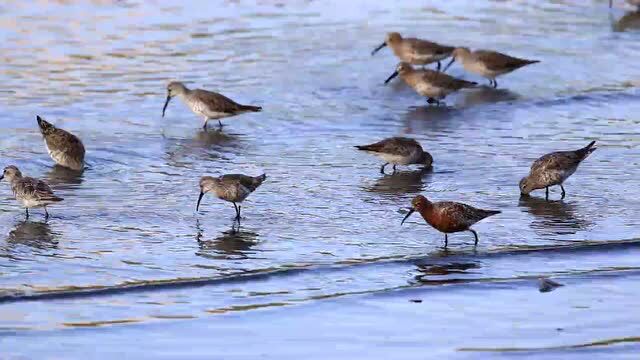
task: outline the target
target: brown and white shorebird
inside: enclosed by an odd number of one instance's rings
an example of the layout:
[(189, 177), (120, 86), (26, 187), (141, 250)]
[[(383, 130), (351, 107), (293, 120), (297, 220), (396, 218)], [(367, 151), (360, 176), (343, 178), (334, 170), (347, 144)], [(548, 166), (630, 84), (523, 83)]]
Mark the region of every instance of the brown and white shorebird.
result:
[(381, 158), (385, 161), (380, 170), (383, 175), (385, 167), (389, 164), (393, 164), (393, 172), (395, 173), (396, 169), (396, 165), (422, 164), (429, 168), (433, 162), (433, 158), (428, 152), (424, 151), (421, 145), (414, 139), (402, 137), (391, 137), (372, 144), (367, 145), (355, 146), (358, 150), (366, 151)]
[(416, 70), (409, 63), (402, 62), (397, 65), (396, 71), (385, 81), (385, 85), (399, 74), (405, 83), (414, 89), (418, 94), (427, 97), (428, 104), (440, 104), (440, 100), (444, 99), (448, 95), (459, 90), (466, 88), (471, 88), (476, 87), (477, 83), (455, 78), (444, 73), (428, 69)]
[(39, 116), (37, 116), (37, 121), (50, 157), (59, 165), (73, 170), (80, 171), (84, 170), (84, 165), (85, 149), (83, 144), (78, 137), (62, 129), (56, 127)]
[(458, 47), (453, 51), (451, 60), (444, 69), (445, 72), (456, 60), (460, 62), (466, 71), (477, 74), (490, 80), (490, 84), (496, 89), (497, 83), (496, 78), (530, 64), (538, 63), (538, 60), (531, 60), (523, 59), (507, 55), (499, 52), (486, 50), (479, 50), (471, 51), (465, 47)]
[(484, 218), (501, 213), (501, 211), (479, 209), (462, 203), (452, 202), (432, 202), (422, 195), (418, 195), (412, 201), (412, 206), (409, 212), (404, 218), (401, 223), (402, 225), (413, 212), (418, 211), (429, 225), (441, 232), (445, 234), (445, 248), (448, 244), (448, 234), (457, 232), (468, 231), (473, 232), (475, 239), (474, 245), (478, 244), (478, 236), (475, 230), (471, 229), (470, 227)]
[(527, 196), (534, 190), (539, 189), (546, 189), (546, 198), (548, 201), (549, 193), (549, 187), (559, 185), (562, 191), (561, 198), (564, 200), (566, 193), (562, 183), (575, 172), (582, 161), (587, 158), (596, 149), (594, 140), (585, 147), (574, 151), (560, 151), (547, 154), (534, 161), (531, 167), (529, 175), (521, 179), (519, 186), (522, 195)]
[(28, 177), (24, 177), (20, 171), (16, 166), (11, 165), (4, 168), (2, 176), (0, 176), (0, 180), (5, 179), (10, 183), (11, 189), (16, 200), (20, 201), (26, 210), (26, 217), (29, 218), (29, 208), (34, 208), (43, 207), (45, 211), (45, 218), (49, 217), (47, 206), (64, 200), (55, 195), (49, 185), (43, 181), (35, 178)]
[(212, 192), (220, 199), (233, 203), (236, 213), (235, 220), (240, 220), (241, 206), (240, 204), (266, 180), (266, 173), (255, 177), (239, 174), (227, 174), (219, 177), (203, 176), (200, 180), (200, 192), (196, 207), (196, 211), (198, 211), (201, 200), (206, 192)]
[(452, 46), (448, 46), (425, 40), (414, 38), (403, 38), (398, 32), (392, 32), (387, 34), (384, 42), (373, 50), (371, 54), (372, 56), (381, 49), (386, 46), (390, 47), (394, 53), (401, 61), (414, 65), (426, 65), (436, 62), (438, 72), (441, 67), (440, 61), (445, 59), (450, 56), (454, 49)]
[(212, 119), (217, 119), (221, 128), (222, 126), (220, 119), (249, 112), (259, 112), (263, 109), (259, 106), (245, 105), (239, 104), (225, 96), (218, 93), (200, 89), (188, 89), (182, 82), (170, 82), (167, 87), (167, 97), (163, 109), (162, 116), (164, 117), (166, 109), (172, 97), (176, 96), (183, 100), (188, 107), (196, 114), (201, 116), (205, 119), (203, 127), (206, 131), (208, 121)]

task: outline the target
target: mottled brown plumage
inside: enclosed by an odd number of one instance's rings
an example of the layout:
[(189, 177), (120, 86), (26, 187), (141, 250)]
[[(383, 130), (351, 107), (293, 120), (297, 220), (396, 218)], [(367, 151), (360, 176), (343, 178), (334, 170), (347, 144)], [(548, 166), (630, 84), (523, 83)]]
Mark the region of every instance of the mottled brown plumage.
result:
[(248, 112), (258, 112), (263, 109), (257, 106), (245, 105), (240, 104), (223, 95), (218, 93), (200, 89), (189, 90), (185, 85), (180, 82), (170, 82), (167, 87), (167, 96), (162, 115), (164, 117), (166, 109), (172, 97), (177, 96), (183, 100), (194, 113), (203, 117), (205, 121), (203, 127), (206, 130), (208, 121), (212, 119), (218, 119), (220, 127), (222, 127), (220, 119)]
[(418, 211), (429, 225), (441, 232), (445, 233), (445, 248), (448, 244), (448, 233), (452, 233), (464, 231), (469, 231), (473, 233), (475, 238), (475, 246), (478, 242), (478, 237), (476, 232), (469, 228), (474, 224), (487, 217), (501, 213), (501, 211), (479, 209), (462, 203), (452, 202), (438, 202), (432, 203), (425, 196), (419, 195), (412, 200), (412, 208), (402, 221), (402, 224), (413, 212)]
[(56, 127), (39, 116), (37, 116), (37, 121), (50, 157), (59, 165), (81, 172), (84, 168), (85, 147), (78, 137), (62, 129)]
[(416, 140), (403, 137), (391, 137), (372, 144), (367, 145), (355, 146), (357, 149), (370, 152), (386, 161), (382, 166), (380, 172), (383, 173), (385, 168), (389, 163), (393, 164), (393, 170), (396, 171), (396, 165), (422, 164), (428, 167), (432, 166), (433, 158), (428, 152), (424, 151), (421, 145)]
[(372, 51), (372, 55), (384, 47), (389, 46), (397, 57), (402, 61), (414, 65), (425, 65), (437, 62), (437, 69), (439, 70), (441, 66), (440, 61), (449, 57), (454, 49), (454, 47), (439, 44), (435, 42), (414, 38), (403, 38), (398, 32), (392, 32), (387, 34), (385, 40), (382, 44)]
[(428, 98), (428, 103), (437, 103), (451, 93), (455, 92), (462, 89), (475, 87), (477, 84), (474, 82), (458, 79), (443, 73), (427, 69), (421, 70), (417, 70), (407, 63), (402, 62), (398, 64), (396, 71), (384, 82), (387, 83), (396, 76), (400, 75), (404, 82), (415, 90), (419, 94)]
[(596, 149), (594, 140), (585, 147), (574, 151), (560, 151), (547, 154), (534, 161), (531, 167), (529, 175), (521, 179), (519, 186), (522, 195), (527, 195), (534, 190), (539, 189), (546, 189), (546, 197), (548, 200), (550, 186), (560, 185), (562, 192), (561, 198), (564, 199), (566, 193), (562, 183), (575, 172), (582, 161), (587, 158)]
[(201, 189), (196, 208), (196, 211), (198, 211), (201, 200), (205, 193), (212, 192), (220, 199), (233, 203), (236, 213), (236, 220), (240, 220), (241, 205), (236, 205), (243, 202), (249, 194), (253, 192), (263, 183), (266, 178), (265, 174), (255, 177), (239, 174), (229, 174), (218, 177), (205, 176), (200, 179), (200, 189)]
[(0, 176), (0, 180), (6, 178), (11, 186), (15, 199), (22, 203), (26, 210), (26, 217), (29, 217), (28, 208), (44, 207), (45, 211), (45, 217), (49, 216), (46, 206), (55, 203), (62, 201), (63, 199), (55, 195), (50, 187), (44, 181), (34, 178), (28, 177), (24, 177), (20, 171), (16, 166), (11, 165), (4, 168), (2, 176)]
[(454, 61), (458, 60), (466, 71), (473, 72), (490, 80), (490, 84), (495, 88), (497, 87), (497, 82), (495, 79), (499, 76), (509, 73), (524, 66), (531, 64), (538, 63), (538, 60), (531, 60), (523, 59), (504, 54), (499, 52), (486, 50), (476, 50), (472, 52), (468, 48), (462, 47), (458, 47), (452, 53), (452, 59), (443, 71), (445, 71), (451, 66)]

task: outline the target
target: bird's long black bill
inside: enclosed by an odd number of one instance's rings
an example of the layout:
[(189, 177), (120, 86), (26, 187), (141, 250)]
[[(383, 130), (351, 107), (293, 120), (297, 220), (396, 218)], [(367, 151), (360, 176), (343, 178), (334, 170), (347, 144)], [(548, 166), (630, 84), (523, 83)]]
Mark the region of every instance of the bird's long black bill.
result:
[(198, 211), (201, 200), (203, 198), (204, 194), (204, 192), (200, 192), (199, 197), (197, 202), (196, 211)]
[(374, 49), (371, 53), (372, 56), (377, 52), (386, 46), (386, 42), (383, 42), (383, 43)]
[(609, 0), (609, 8), (612, 8), (612, 0)]
[(384, 83), (386, 84), (396, 77), (397, 77), (399, 73), (397, 72), (399, 71), (394, 71), (394, 73), (389, 76), (385, 81)]
[(445, 67), (442, 71), (443, 73), (446, 72), (449, 67), (455, 62), (455, 58), (452, 58), (451, 60)]
[(4, 179), (4, 175), (3, 175), (1, 176), (0, 177), (0, 181)]
[(415, 209), (411, 208), (410, 210), (404, 218), (401, 223), (402, 226), (403, 224), (407, 219), (408, 218), (415, 212)]
[(171, 99), (171, 96), (169, 95), (167, 95), (166, 101), (163, 107), (162, 113), (162, 117), (166, 116), (165, 115), (166, 108), (167, 108), (169, 103)]

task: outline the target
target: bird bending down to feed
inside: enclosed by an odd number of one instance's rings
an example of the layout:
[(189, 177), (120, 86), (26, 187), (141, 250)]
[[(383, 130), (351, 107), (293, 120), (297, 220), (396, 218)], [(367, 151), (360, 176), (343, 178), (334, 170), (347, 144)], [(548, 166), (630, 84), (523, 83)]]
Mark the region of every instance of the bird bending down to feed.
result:
[(82, 171), (84, 168), (85, 149), (80, 139), (76, 136), (62, 129), (56, 127), (39, 116), (37, 116), (37, 121), (50, 157), (59, 165), (77, 171)]
[(245, 105), (239, 104), (225, 96), (218, 93), (200, 89), (188, 89), (182, 82), (170, 82), (167, 87), (167, 97), (163, 108), (162, 115), (164, 117), (166, 109), (171, 99), (176, 96), (183, 100), (188, 107), (196, 114), (204, 118), (204, 123), (203, 127), (206, 131), (208, 121), (212, 119), (217, 119), (221, 129), (222, 125), (220, 119), (248, 112), (259, 112), (263, 109), (259, 106)]
[(22, 203), (26, 210), (26, 218), (29, 218), (29, 208), (34, 208), (43, 207), (45, 211), (45, 218), (50, 217), (46, 206), (59, 202), (64, 199), (55, 195), (50, 187), (44, 181), (34, 178), (28, 177), (24, 177), (20, 171), (16, 166), (11, 165), (4, 168), (2, 176), (0, 176), (0, 181), (6, 178), (10, 185), (15, 199)]
[(377, 52), (386, 46), (390, 47), (394, 53), (402, 62), (406, 62), (413, 65), (427, 65), (436, 62), (438, 72), (441, 67), (440, 61), (445, 59), (450, 56), (454, 49), (452, 46), (448, 46), (425, 40), (414, 38), (403, 38), (398, 32), (391, 32), (386, 35), (384, 42), (373, 50), (371, 54), (372, 56)]
[(385, 161), (380, 170), (383, 175), (385, 167), (389, 164), (393, 164), (393, 172), (395, 173), (396, 169), (396, 165), (422, 164), (426, 167), (431, 167), (433, 162), (433, 158), (428, 152), (424, 151), (422, 147), (416, 140), (403, 137), (391, 137), (372, 144), (367, 145), (355, 146), (358, 150), (366, 151), (381, 158)]
[(427, 97), (428, 104), (440, 104), (440, 100), (444, 99), (448, 95), (459, 90), (466, 88), (471, 88), (476, 87), (477, 83), (459, 79), (453, 77), (443, 73), (428, 69), (418, 70), (414, 69), (410, 64), (402, 62), (397, 65), (396, 71), (388, 77), (384, 84), (386, 84), (398, 75), (402, 78), (404, 82), (415, 90), (418, 94)]
[(418, 195), (412, 201), (412, 206), (409, 212), (402, 221), (401, 226), (415, 211), (419, 212), (427, 223), (437, 230), (445, 234), (445, 248), (448, 244), (448, 234), (457, 232), (468, 231), (474, 234), (475, 240), (474, 245), (477, 246), (478, 238), (476, 231), (470, 228), (474, 224), (487, 217), (501, 213), (501, 211), (479, 209), (462, 203), (452, 202), (432, 202), (422, 195)]
[(458, 47), (453, 51), (451, 60), (444, 69), (445, 72), (456, 60), (460, 62), (466, 71), (477, 74), (488, 79), (493, 88), (497, 88), (497, 83), (496, 78), (503, 75), (530, 64), (538, 63), (538, 60), (530, 60), (518, 58), (498, 52), (486, 50), (476, 50), (472, 52), (468, 48), (462, 47)]
[(585, 147), (574, 151), (560, 151), (547, 154), (534, 161), (530, 169), (530, 173), (520, 181), (519, 186), (522, 196), (528, 196), (533, 190), (546, 188), (546, 198), (548, 201), (549, 195), (549, 187), (559, 185), (562, 191), (560, 198), (564, 200), (566, 193), (562, 183), (575, 172), (582, 161), (588, 157), (592, 152), (596, 150), (595, 141), (593, 141)]
[(266, 173), (255, 177), (239, 174), (227, 174), (219, 177), (203, 176), (200, 180), (200, 192), (196, 208), (198, 212), (200, 203), (204, 195), (208, 192), (212, 192), (220, 199), (233, 203), (236, 213), (235, 220), (240, 221), (241, 209), (241, 203), (265, 181), (266, 177)]

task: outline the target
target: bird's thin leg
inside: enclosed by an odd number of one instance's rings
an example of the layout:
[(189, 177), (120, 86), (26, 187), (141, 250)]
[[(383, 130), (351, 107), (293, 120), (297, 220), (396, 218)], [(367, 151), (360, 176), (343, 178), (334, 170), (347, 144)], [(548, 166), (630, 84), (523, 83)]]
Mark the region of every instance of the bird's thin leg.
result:
[(497, 88), (498, 84), (496, 79), (493, 79), (493, 87), (494, 89)]
[(436, 70), (439, 72), (441, 69), (441, 62), (439, 61), (438, 60)]
[(549, 198), (549, 189), (548, 187), (544, 188), (546, 189), (546, 194), (545, 199), (548, 200)]
[(211, 120), (207, 117), (204, 117), (205, 122), (204, 120), (203, 130), (206, 131), (207, 131), (207, 126), (209, 120)]
[(26, 219), (30, 218), (29, 217), (29, 213), (28, 208), (25, 208), (26, 214)]
[(381, 168), (380, 171), (381, 174), (385, 174), (385, 170), (384, 172), (385, 167), (389, 164), (388, 163), (384, 163)]
[(241, 217), (241, 205), (238, 205), (238, 223), (240, 223)]
[(561, 189), (562, 191), (561, 195), (561, 199), (564, 199), (566, 194), (565, 190), (562, 184), (560, 184)]
[(236, 217), (233, 219), (236, 220), (239, 218), (239, 210), (237, 204), (234, 202), (231, 203), (234, 205), (234, 206), (236, 214)]
[(448, 244), (448, 235), (449, 234), (445, 233), (445, 243), (444, 247), (447, 248)]
[(473, 233), (475, 238), (474, 246), (477, 246), (478, 242), (478, 236), (475, 230), (471, 229), (468, 230)]
[(429, 97), (428, 99), (427, 97), (427, 102), (428, 104), (432, 104), (437, 103), (437, 100), (434, 99)]
[(49, 214), (47, 210), (46, 206), (44, 206), (45, 214), (45, 220), (49, 218)]
[(219, 124), (219, 128), (222, 129), (223, 128), (223, 124), (222, 124), (220, 119), (218, 120)]
[(396, 173), (396, 164), (394, 164), (393, 167), (393, 173)]

